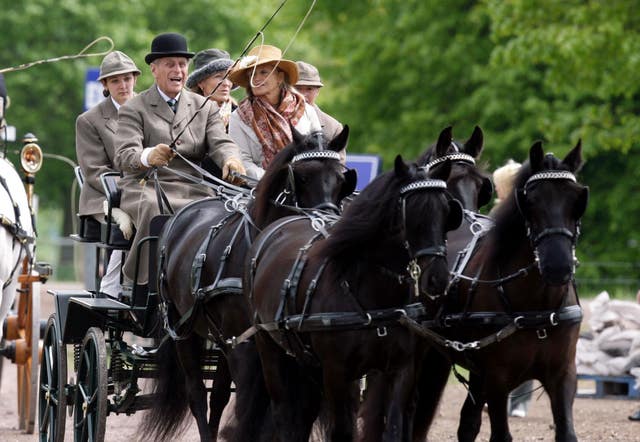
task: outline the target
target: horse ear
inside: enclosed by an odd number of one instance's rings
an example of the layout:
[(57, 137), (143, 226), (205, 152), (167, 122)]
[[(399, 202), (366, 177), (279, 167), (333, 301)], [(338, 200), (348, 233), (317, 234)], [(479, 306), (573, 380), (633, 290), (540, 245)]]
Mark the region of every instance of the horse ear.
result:
[(340, 190), (339, 196), (339, 200), (341, 200), (347, 196), (352, 194), (355, 191), (357, 183), (357, 171), (354, 169), (348, 169), (343, 174), (345, 181), (342, 186)]
[(586, 185), (581, 191), (581, 193), (577, 201), (575, 206), (573, 215), (576, 220), (580, 219), (585, 212), (588, 204), (589, 194), (589, 189)]
[(433, 179), (439, 179), (445, 181), (448, 179), (451, 171), (452, 165), (451, 161), (447, 160), (436, 165), (428, 171), (428, 176)]
[(483, 146), (483, 132), (481, 128), (476, 125), (472, 134), (470, 138), (465, 142), (464, 147), (464, 152), (470, 155), (474, 158), (478, 158), (482, 152)]
[(409, 175), (409, 168), (404, 162), (401, 155), (399, 154), (398, 154), (395, 159), (394, 164), (394, 169), (395, 175), (400, 178), (401, 178), (405, 177)]
[(575, 173), (579, 171), (584, 163), (582, 156), (582, 152), (581, 139), (579, 139), (576, 145), (567, 155), (562, 162), (571, 172)]
[(297, 130), (295, 128), (292, 124), (290, 127), (292, 135), (292, 141), (297, 145), (299, 145), (303, 143), (306, 137)]
[(463, 216), (463, 208), (461, 203), (456, 199), (451, 199), (448, 201), (449, 205), (449, 212), (446, 223), (446, 231), (451, 231), (457, 229), (461, 224)]
[(492, 198), (493, 194), (493, 185), (490, 179), (486, 177), (482, 179), (482, 184), (480, 190), (478, 194), (477, 203), (478, 208), (482, 207), (490, 202)]
[(442, 130), (438, 138), (436, 146), (436, 157), (440, 157), (446, 155), (447, 152), (452, 142), (452, 128), (453, 127), (449, 126)]
[(536, 141), (531, 147), (529, 157), (531, 169), (534, 173), (542, 169), (544, 157), (544, 152), (542, 146), (542, 141)]
[(346, 147), (349, 135), (349, 126), (345, 124), (343, 127), (342, 131), (331, 140), (328, 145), (328, 149), (338, 152), (342, 151)]

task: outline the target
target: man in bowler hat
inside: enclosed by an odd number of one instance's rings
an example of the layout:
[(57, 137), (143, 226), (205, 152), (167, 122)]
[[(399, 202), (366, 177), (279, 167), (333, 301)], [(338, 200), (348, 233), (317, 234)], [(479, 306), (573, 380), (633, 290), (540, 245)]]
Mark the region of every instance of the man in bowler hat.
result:
[(150, 88), (127, 102), (119, 111), (119, 123), (116, 139), (115, 165), (124, 173), (120, 183), (122, 190), (120, 208), (130, 215), (137, 229), (131, 250), (126, 259), (123, 271), (126, 279), (143, 286), (148, 280), (148, 247), (141, 248), (137, 281), (133, 281), (135, 269), (137, 244), (149, 233), (149, 221), (160, 212), (153, 183), (139, 184), (150, 167), (157, 167), (157, 178), (174, 212), (183, 207), (191, 201), (211, 196), (209, 188), (188, 181), (167, 169), (194, 175), (198, 174), (168, 146), (179, 135), (174, 147), (183, 157), (199, 165), (207, 155), (221, 168), (223, 180), (236, 181), (231, 172), (245, 174), (238, 147), (228, 138), (216, 104), (197, 94), (183, 88), (188, 77), (187, 72), (188, 64), (194, 53), (188, 51), (186, 37), (176, 33), (164, 33), (155, 37), (151, 44), (151, 52), (146, 55), (145, 62), (150, 66), (155, 82)]

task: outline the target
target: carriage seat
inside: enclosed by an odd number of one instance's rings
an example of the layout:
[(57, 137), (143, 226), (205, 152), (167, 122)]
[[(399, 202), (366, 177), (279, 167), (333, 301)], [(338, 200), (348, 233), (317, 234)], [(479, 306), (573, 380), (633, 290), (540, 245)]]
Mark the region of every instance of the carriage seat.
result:
[(105, 172), (100, 177), (106, 197), (105, 221), (101, 225), (101, 231), (100, 238), (102, 242), (111, 248), (127, 250), (130, 248), (135, 232), (134, 228), (129, 239), (126, 239), (119, 225), (117, 218), (126, 217), (125, 213), (119, 210), (121, 191), (117, 184), (121, 174), (115, 172)]
[[(101, 229), (100, 222), (93, 217), (93, 216), (77, 214), (79, 223), (78, 228), (78, 233), (70, 236), (75, 240), (81, 242), (100, 242), (100, 233)], [(84, 175), (80, 167), (81, 166), (74, 166), (74, 172), (75, 176), (81, 190), (84, 185), (85, 180)]]

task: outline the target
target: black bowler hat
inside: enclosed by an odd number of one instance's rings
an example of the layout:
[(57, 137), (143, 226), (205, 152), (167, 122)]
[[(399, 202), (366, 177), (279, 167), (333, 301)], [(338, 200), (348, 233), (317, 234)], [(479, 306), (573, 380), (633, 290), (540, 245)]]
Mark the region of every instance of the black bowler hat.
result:
[(159, 58), (175, 56), (188, 58), (189, 59), (193, 57), (194, 53), (188, 51), (186, 38), (182, 35), (177, 33), (166, 33), (158, 35), (154, 38), (151, 44), (151, 52), (145, 56), (145, 63), (150, 64), (155, 60)]

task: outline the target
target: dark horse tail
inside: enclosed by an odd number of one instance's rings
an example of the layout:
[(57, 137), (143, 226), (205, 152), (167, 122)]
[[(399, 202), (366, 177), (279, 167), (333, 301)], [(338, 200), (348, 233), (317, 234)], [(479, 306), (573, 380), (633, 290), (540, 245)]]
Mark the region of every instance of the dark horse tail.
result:
[(149, 440), (162, 441), (174, 439), (174, 435), (186, 427), (189, 410), (189, 403), (184, 372), (179, 362), (175, 342), (169, 338), (161, 344), (156, 354), (157, 376), (154, 383), (153, 398), (153, 404), (148, 412), (140, 429), (140, 434), (144, 436), (139, 440)]

